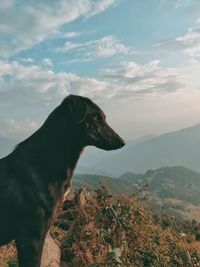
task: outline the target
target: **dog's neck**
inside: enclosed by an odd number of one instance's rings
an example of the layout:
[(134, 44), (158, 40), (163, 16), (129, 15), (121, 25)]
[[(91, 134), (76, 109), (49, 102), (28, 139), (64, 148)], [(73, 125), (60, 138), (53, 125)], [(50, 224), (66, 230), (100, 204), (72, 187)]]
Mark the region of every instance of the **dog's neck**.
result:
[(54, 180), (65, 180), (67, 177), (69, 180), (72, 176), (77, 163), (80, 156), (83, 151), (84, 146), (81, 143), (80, 138), (75, 137), (70, 124), (66, 126), (63, 125), (63, 121), (53, 121), (53, 123), (47, 120), (41, 128), (25, 141), (18, 145), (14, 153), (19, 153), (24, 160), (30, 162), (33, 168), (38, 165), (42, 168), (43, 167), (48, 170), (47, 179)]
[[(71, 178), (74, 170), (81, 154), (83, 150), (83, 146), (79, 144), (73, 142), (73, 137), (70, 132), (68, 134), (64, 136), (60, 135), (56, 136), (49, 136), (49, 138), (48, 142), (43, 141), (45, 142), (44, 143), (41, 148), (37, 148), (37, 153), (41, 159), (45, 164), (48, 164), (49, 168), (50, 169), (52, 174), (52, 178), (59, 179)], [(55, 176), (59, 174), (62, 177), (57, 177)], [(55, 142), (55, 138), (57, 139)]]

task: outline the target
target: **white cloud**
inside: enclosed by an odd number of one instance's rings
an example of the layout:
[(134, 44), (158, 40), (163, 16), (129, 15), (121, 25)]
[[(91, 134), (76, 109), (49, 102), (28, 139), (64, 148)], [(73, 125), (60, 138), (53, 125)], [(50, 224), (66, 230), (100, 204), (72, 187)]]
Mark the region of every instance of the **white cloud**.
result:
[(61, 34), (62, 38), (69, 38), (67, 39), (74, 38), (80, 36), (80, 33), (78, 32), (65, 32)]
[(192, 29), (190, 28), (185, 34), (176, 38), (172, 41), (173, 43), (178, 45), (181, 46), (185, 53), (190, 56), (194, 58), (199, 58), (200, 56), (200, 29)]
[(80, 43), (66, 42), (64, 46), (61, 48), (57, 48), (56, 51), (59, 52), (65, 53), (74, 50), (78, 50), (79, 55), (90, 58), (103, 57), (107, 57), (112, 56), (118, 54), (131, 54), (138, 53), (127, 47), (122, 43), (120, 41), (117, 37), (112, 35), (107, 35), (109, 36), (104, 36), (103, 38), (86, 42), (84, 43)]
[(55, 106), (65, 97), (70, 93), (83, 95), (95, 99), (101, 100), (120, 97), (125, 98), (139, 95), (150, 94), (170, 93), (184, 87), (183, 86), (183, 77), (174, 69), (161, 67), (158, 60), (156, 60), (144, 65), (140, 65), (134, 62), (124, 62), (117, 66), (103, 71), (103, 78), (99, 79), (88, 77), (82, 77), (76, 74), (65, 72), (55, 72), (43, 66), (33, 65), (25, 65), (18, 62), (0, 61), (0, 105), (3, 110), (6, 104), (6, 109), (14, 112), (16, 105), (18, 108), (32, 107), (34, 108), (46, 105), (51, 107)]
[(44, 66), (49, 67), (53, 67), (53, 62), (51, 58), (44, 58), (43, 63)]
[(200, 57), (200, 28), (190, 28), (182, 35), (178, 36), (175, 38), (164, 41), (159, 43), (154, 46), (154, 49), (167, 48), (173, 48), (173, 51), (176, 52), (176, 51), (180, 52), (184, 52), (190, 58), (192, 62), (196, 62)]
[(28, 58), (24, 58), (20, 59), (22, 62), (27, 63), (33, 63), (34, 61), (34, 59), (29, 57)]
[(128, 48), (118, 40), (116, 36), (106, 36), (98, 40), (88, 42), (86, 45), (87, 47), (87, 55), (90, 57), (105, 57), (112, 56), (116, 54), (128, 54), (130, 49)]
[(198, 40), (199, 38), (200, 33), (199, 30), (194, 30), (191, 28), (189, 28), (187, 32), (188, 33), (186, 33), (183, 35), (176, 38), (175, 37), (175, 41), (179, 42), (185, 45), (192, 45), (195, 41), (196, 43), (197, 38)]
[(67, 41), (63, 47), (61, 48), (59, 48), (55, 49), (55, 51), (64, 53), (77, 48), (84, 46), (84, 44), (73, 43), (68, 41)]
[(98, 81), (97, 79), (86, 77), (81, 77), (77, 75), (72, 73), (62, 72), (55, 72), (46, 68), (45, 66), (31, 65), (25, 65), (16, 61), (12, 62), (6, 61), (0, 61), (0, 105), (5, 102), (5, 98), (7, 103), (14, 103), (20, 105), (38, 105), (36, 106), (45, 105), (55, 105), (59, 102), (70, 93), (77, 94), (87, 95), (94, 98), (102, 93), (103, 96), (102, 91), (106, 89), (107, 83), (103, 81)]
[(105, 69), (102, 73), (106, 78), (113, 81), (113, 84), (117, 84), (118, 90), (118, 95), (123, 98), (124, 98), (136, 95), (151, 94), (170, 93), (180, 89), (184, 89), (183, 79), (182, 75), (175, 69), (171, 68), (161, 68), (159, 60), (154, 60), (144, 65), (140, 65), (132, 61), (122, 63), (118, 66), (109, 69)]
[(93, 59), (89, 58), (74, 58), (71, 60), (69, 60), (62, 63), (64, 65), (75, 64), (81, 62), (89, 62)]
[(102, 0), (98, 1), (91, 1), (91, 5), (92, 5), (90, 10), (86, 16), (88, 18), (97, 14), (104, 11), (111, 6), (112, 6), (118, 3), (120, 1), (118, 0)]
[(79, 0), (75, 1), (71, 0), (65, 1), (61, 0), (53, 1), (47, 0), (46, 2), (37, 0), (20, 3), (10, 0), (6, 7), (7, 1), (3, 1), (0, 7), (0, 36), (1, 40), (0, 47), (0, 55), (5, 56), (10, 55), (22, 50), (30, 48), (49, 37), (60, 34), (59, 29), (63, 25), (73, 21), (80, 17), (89, 17), (101, 12), (118, 2), (118, 0), (108, 0), (104, 1), (100, 0)]
[(36, 130), (39, 128), (40, 124), (37, 122), (33, 120), (27, 119), (22, 119), (18, 120), (14, 119), (9, 119), (1, 123), (0, 136), (3, 136), (7, 138), (16, 139), (21, 140), (21, 139), (26, 137), (31, 134)]

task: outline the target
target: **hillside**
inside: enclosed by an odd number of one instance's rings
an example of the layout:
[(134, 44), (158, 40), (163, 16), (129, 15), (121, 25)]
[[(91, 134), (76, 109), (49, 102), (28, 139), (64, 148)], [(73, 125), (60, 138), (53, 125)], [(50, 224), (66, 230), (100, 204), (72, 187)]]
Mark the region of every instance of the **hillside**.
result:
[[(52, 230), (57, 237), (60, 232), (61, 250), (61, 261), (68, 266), (92, 267), (129, 266), (151, 267), (170, 266), (189, 266), (187, 267), (197, 266), (200, 260), (198, 252), (195, 248), (199, 246), (200, 241), (195, 241), (195, 228), (200, 226), (186, 221), (176, 221), (176, 227), (174, 227), (173, 221), (167, 216), (154, 218), (149, 210), (140, 204), (135, 197), (127, 198), (113, 198), (105, 188), (99, 188), (95, 193), (87, 195), (81, 189), (75, 195), (73, 205), (73, 199), (64, 203), (61, 213), (56, 223), (57, 227)], [(68, 223), (68, 228), (66, 229), (64, 221)], [(184, 235), (180, 235), (184, 229)], [(71, 208), (65, 208), (70, 206)]]
[(191, 219), (193, 218), (200, 222), (200, 174), (190, 169), (180, 166), (173, 167), (163, 167), (155, 170), (151, 170), (147, 171), (144, 175), (131, 173), (124, 174), (118, 178), (120, 179), (118, 180), (132, 182), (139, 188), (143, 186), (143, 185), (147, 185), (146, 191), (142, 194), (142, 200), (149, 203), (153, 210), (158, 211), (166, 210), (170, 212), (177, 217), (186, 217)]
[(137, 187), (136, 189), (134, 182), (130, 181), (123, 181), (119, 179), (115, 179), (111, 177), (106, 176), (94, 175), (85, 174), (83, 175), (75, 175), (72, 180), (72, 187), (75, 189), (82, 187), (87, 188), (85, 189), (89, 192), (93, 192), (95, 188), (99, 187), (104, 186), (108, 189), (111, 194), (116, 195), (122, 194), (127, 195), (129, 195), (136, 191)]
[(95, 164), (94, 163), (91, 167), (100, 169), (118, 176), (126, 172), (142, 173), (149, 169), (155, 169), (159, 168), (163, 166), (172, 166), (179, 165), (188, 167), (197, 171), (200, 171), (200, 124), (195, 126), (174, 132), (167, 133), (157, 137), (140, 142), (119, 152), (117, 151), (110, 156), (106, 156), (101, 160)]
[(125, 180), (130, 182), (134, 182), (136, 185), (140, 186), (146, 184), (148, 185), (147, 190), (148, 191), (163, 199), (168, 198), (175, 198), (193, 203), (193, 204), (200, 205), (200, 174), (190, 169), (180, 166), (176, 166), (174, 167), (163, 167), (155, 170), (151, 170), (147, 171), (144, 175), (140, 175), (134, 174), (131, 175), (131, 173), (125, 174), (119, 177), (119, 180)]
[(200, 173), (194, 171), (190, 169), (180, 166), (173, 167), (164, 167), (154, 170), (149, 170), (144, 174), (126, 173), (122, 175), (117, 179), (110, 177), (98, 175), (75, 175), (72, 180), (72, 186), (74, 189), (82, 187), (86, 188), (87, 191), (91, 192), (96, 188), (104, 186), (114, 195), (130, 195), (135, 193), (139, 188), (143, 191), (140, 198), (143, 202), (148, 203), (154, 212), (160, 212), (164, 210), (169, 212), (174, 216), (180, 218), (182, 217), (190, 219), (195, 219), (200, 222)]
[(154, 170), (149, 170), (144, 174), (137, 174), (129, 172), (122, 175), (117, 179), (110, 177), (106, 176), (86, 174), (82, 175), (75, 175), (72, 180), (72, 184), (73, 188), (85, 187), (87, 191), (92, 192), (95, 188), (99, 187), (104, 186), (114, 195), (123, 194), (128, 195), (134, 192), (138, 187), (142, 187), (143, 185), (148, 184), (147, 191), (163, 199), (168, 198), (176, 198), (184, 201), (188, 201), (195, 205), (200, 205), (200, 173), (194, 171), (190, 169), (180, 166), (176, 166), (174, 167), (164, 167)]

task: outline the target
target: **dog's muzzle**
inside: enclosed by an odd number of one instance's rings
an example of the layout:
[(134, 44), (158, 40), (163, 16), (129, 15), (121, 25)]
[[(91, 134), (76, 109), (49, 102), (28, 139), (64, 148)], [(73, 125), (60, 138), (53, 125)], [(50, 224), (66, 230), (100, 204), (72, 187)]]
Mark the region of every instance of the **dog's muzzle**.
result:
[(95, 143), (95, 146), (101, 149), (108, 150), (114, 150), (122, 148), (125, 144), (125, 142), (111, 127), (107, 124), (105, 124), (103, 128), (100, 131), (99, 129), (99, 134), (98, 138)]

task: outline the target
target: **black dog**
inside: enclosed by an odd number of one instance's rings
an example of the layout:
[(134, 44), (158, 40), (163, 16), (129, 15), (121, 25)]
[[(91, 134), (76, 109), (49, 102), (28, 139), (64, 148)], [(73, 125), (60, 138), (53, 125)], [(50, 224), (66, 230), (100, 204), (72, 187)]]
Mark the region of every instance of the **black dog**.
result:
[(0, 245), (5, 244), (12, 240), (16, 240), (18, 255), (19, 267), (39, 267), (40, 265), (43, 245), (46, 234), (55, 218), (57, 209), (61, 205), (65, 191), (70, 188), (70, 180), (77, 162), (84, 147), (90, 145), (107, 150), (113, 150), (123, 147), (125, 143), (109, 126), (106, 122), (104, 114), (100, 108), (90, 100), (86, 98), (78, 96), (70, 95), (51, 113), (40, 129), (27, 139), (18, 145), (13, 152), (6, 157), (0, 160)]

